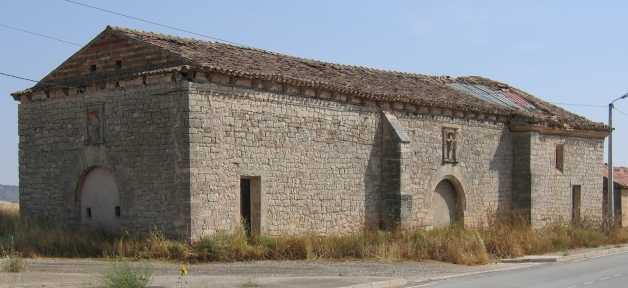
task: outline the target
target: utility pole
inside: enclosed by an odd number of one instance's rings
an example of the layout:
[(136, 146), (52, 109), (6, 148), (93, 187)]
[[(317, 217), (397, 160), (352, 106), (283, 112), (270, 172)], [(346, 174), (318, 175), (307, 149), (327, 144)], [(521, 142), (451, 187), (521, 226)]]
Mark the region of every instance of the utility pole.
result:
[(609, 127), (608, 150), (608, 185), (607, 183), (609, 218), (614, 225), (615, 218), (614, 192), (613, 161), (613, 131), (612, 114), (614, 107), (614, 103), (620, 100), (628, 98), (628, 93), (622, 96), (615, 99), (609, 103), (609, 119), (608, 123)]

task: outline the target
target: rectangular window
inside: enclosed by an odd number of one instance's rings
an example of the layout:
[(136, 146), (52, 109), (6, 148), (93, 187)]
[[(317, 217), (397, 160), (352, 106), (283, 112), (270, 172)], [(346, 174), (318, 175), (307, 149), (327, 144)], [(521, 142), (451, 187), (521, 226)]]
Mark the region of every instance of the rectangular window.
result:
[(86, 208), (86, 215), (88, 219), (91, 219), (92, 217), (92, 211), (90, 207)]
[(121, 211), (120, 206), (116, 206), (115, 209), (115, 215), (116, 217), (120, 217), (121, 215)]
[(572, 223), (576, 223), (580, 222), (581, 218), (581, 185), (573, 185), (572, 188)]
[(564, 168), (564, 144), (560, 144), (556, 145), (555, 157), (556, 163), (555, 162), (556, 167), (559, 171), (563, 172)]

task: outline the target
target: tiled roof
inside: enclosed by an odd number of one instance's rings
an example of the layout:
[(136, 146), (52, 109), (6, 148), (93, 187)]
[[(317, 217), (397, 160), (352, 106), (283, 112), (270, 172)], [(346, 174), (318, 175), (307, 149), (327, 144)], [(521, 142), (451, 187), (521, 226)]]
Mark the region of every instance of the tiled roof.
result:
[(375, 100), (386, 100), (390, 101), (403, 100), (420, 105), (465, 108), (471, 110), (486, 110), (506, 115), (510, 114), (509, 109), (492, 104), (449, 88), (438, 78), (424, 75), (386, 71), (363, 67), (328, 63), (285, 55), (257, 49), (171, 36), (122, 28), (112, 28), (116, 31), (124, 33), (129, 37), (164, 48), (189, 60), (194, 64), (231, 73), (271, 79), (280, 78), (295, 80), (313, 86), (321, 86), (348, 92), (357, 92), (368, 98)]
[[(536, 121), (548, 123), (561, 128), (598, 130), (607, 128), (602, 124), (594, 122), (544, 101), (503, 83), (480, 77), (464, 77), (432, 76), (375, 69), (357, 66), (335, 64), (285, 55), (263, 50), (195, 39), (175, 37), (161, 34), (115, 27), (110, 29), (124, 34), (131, 38), (161, 47), (179, 55), (200, 66), (222, 70), (233, 73), (268, 78), (279, 77), (293, 79), (316, 86), (335, 88), (342, 91), (356, 92), (374, 100), (399, 101), (428, 106), (433, 106), (534, 118)], [(479, 85), (491, 89), (493, 94), (502, 95), (511, 105), (489, 101), (472, 93), (465, 92), (452, 87), (452, 83)]]
[(321, 88), (348, 94), (375, 101), (398, 102), (414, 104), (419, 106), (434, 107), (522, 118), (534, 123), (540, 123), (554, 128), (598, 131), (607, 129), (604, 124), (594, 122), (550, 104), (509, 85), (481, 77), (466, 77), (432, 76), (375, 69), (365, 67), (337, 64), (296, 57), (253, 48), (172, 36), (117, 27), (107, 27), (104, 33), (112, 33), (126, 37), (164, 49), (186, 60), (186, 64), (202, 69), (219, 72), (235, 76), (257, 79), (276, 80), (297, 85)]

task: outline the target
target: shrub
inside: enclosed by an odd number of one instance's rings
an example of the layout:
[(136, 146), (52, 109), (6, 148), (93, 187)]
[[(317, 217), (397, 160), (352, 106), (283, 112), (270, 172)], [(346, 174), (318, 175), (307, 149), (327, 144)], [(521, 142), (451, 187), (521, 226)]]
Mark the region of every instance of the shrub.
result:
[(498, 258), (511, 257), (517, 257), (530, 254), (539, 254), (551, 252), (562, 251), (569, 249), (585, 247), (597, 247), (606, 244), (612, 244), (616, 238), (612, 235), (620, 235), (620, 232), (616, 232), (606, 233), (603, 226), (596, 225), (586, 221), (582, 221), (574, 224), (570, 223), (554, 223), (546, 226), (540, 229), (533, 229), (524, 219), (513, 217), (504, 217), (498, 220), (489, 221), (490, 224), (485, 228), (481, 230), (482, 237), (485, 241), (488, 252)]
[(212, 237), (208, 237), (204, 236), (197, 242), (192, 246), (193, 251), (195, 254), (197, 259), (204, 261), (214, 261), (223, 257), (219, 254), (223, 249), (223, 247), (220, 247), (218, 242)]
[(261, 287), (258, 284), (253, 281), (253, 280), (250, 279), (246, 282), (240, 285), (241, 288), (254, 288)]
[(192, 245), (192, 249), (199, 260), (220, 261), (256, 260), (263, 259), (267, 253), (264, 246), (260, 245), (255, 245), (255, 242), (250, 240), (243, 229), (237, 229), (229, 233), (224, 231), (218, 232), (211, 236), (204, 236), (197, 242)]
[(527, 223), (525, 219), (517, 215), (513, 214), (498, 218), (494, 216), (489, 219), (488, 224), (484, 229), (480, 229), (481, 236), (484, 241), (488, 253), (498, 258), (519, 257), (528, 254), (539, 246), (540, 242), (539, 234)]
[(127, 262), (118, 262), (113, 265), (110, 270), (103, 275), (103, 286), (107, 288), (142, 288), (147, 287), (151, 280), (152, 276), (152, 271), (150, 267), (145, 264), (140, 264), (132, 265)]
[(451, 226), (453, 227), (432, 230), (426, 233), (426, 239), (428, 243), (427, 249), (431, 259), (449, 262), (457, 264), (474, 265), (488, 263), (489, 257), (483, 241), (478, 232), (465, 229), (458, 226)]
[(10, 256), (12, 257), (8, 257), (5, 261), (6, 261), (3, 265), (3, 269), (1, 269), (5, 272), (13, 273), (17, 273), (21, 272), (25, 269), (26, 265), (21, 257), (14, 256)]
[(609, 244), (614, 244), (627, 243), (628, 241), (628, 228), (616, 228), (609, 231)]
[(302, 260), (307, 259), (308, 255), (309, 244), (308, 237), (280, 237), (256, 236), (251, 239), (250, 244), (255, 247), (254, 251), (258, 252), (259, 259), (292, 260)]
[(363, 233), (354, 233), (356, 234), (336, 235), (332, 235), (324, 237), (310, 236), (308, 237), (311, 244), (311, 249), (310, 257), (319, 258), (337, 259), (350, 258), (365, 258), (369, 256), (368, 248), (364, 240), (368, 237)]
[(184, 260), (188, 258), (191, 252), (189, 246), (185, 243), (168, 239), (164, 234), (158, 231), (152, 231), (147, 236), (135, 235), (131, 236), (127, 233), (113, 241), (112, 250), (106, 254), (117, 257), (129, 257), (139, 259), (143, 259), (156, 258), (161, 259)]

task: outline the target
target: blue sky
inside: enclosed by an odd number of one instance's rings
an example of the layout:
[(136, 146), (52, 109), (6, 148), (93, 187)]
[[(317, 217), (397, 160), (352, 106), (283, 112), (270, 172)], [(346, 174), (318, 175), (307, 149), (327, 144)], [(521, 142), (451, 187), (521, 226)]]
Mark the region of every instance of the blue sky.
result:
[[(628, 40), (626, 36), (628, 1), (516, 1), (403, 1), (191, 1), (162, 1), (82, 0), (86, 3), (260, 48), (328, 61), (427, 74), (450, 75), (480, 75), (506, 82), (552, 102), (579, 104), (605, 105), (611, 99), (628, 91)], [(61, 0), (0, 1), (0, 23), (54, 36), (78, 43), (86, 43), (108, 25), (115, 25), (179, 35), (190, 36), (178, 32), (73, 5)], [(75, 47), (0, 27), (0, 72), (16, 74), (38, 80), (76, 51)], [(18, 184), (17, 106), (8, 93), (29, 87), (31, 83), (0, 76), (0, 184)], [(628, 165), (628, 115), (616, 113), (615, 164)], [(607, 107), (561, 105), (566, 108), (600, 122), (607, 122)], [(628, 100), (616, 106), (628, 113)]]

